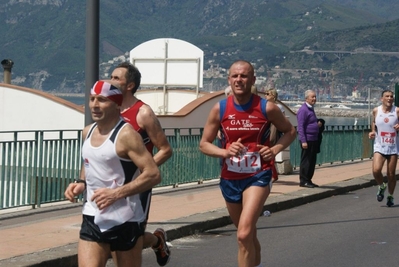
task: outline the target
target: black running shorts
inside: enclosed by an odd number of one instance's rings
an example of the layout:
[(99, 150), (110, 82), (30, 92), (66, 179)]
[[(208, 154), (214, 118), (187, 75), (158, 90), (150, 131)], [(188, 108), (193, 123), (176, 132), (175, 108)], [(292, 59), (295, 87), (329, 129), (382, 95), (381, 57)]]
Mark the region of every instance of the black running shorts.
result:
[(133, 248), (137, 242), (138, 238), (144, 234), (144, 228), (142, 223), (134, 222), (126, 222), (120, 225), (113, 227), (105, 232), (101, 232), (98, 226), (94, 222), (94, 216), (83, 215), (83, 221), (81, 226), (80, 235), (80, 239), (87, 241), (91, 241), (101, 243), (106, 243), (110, 245), (111, 251), (127, 251)]

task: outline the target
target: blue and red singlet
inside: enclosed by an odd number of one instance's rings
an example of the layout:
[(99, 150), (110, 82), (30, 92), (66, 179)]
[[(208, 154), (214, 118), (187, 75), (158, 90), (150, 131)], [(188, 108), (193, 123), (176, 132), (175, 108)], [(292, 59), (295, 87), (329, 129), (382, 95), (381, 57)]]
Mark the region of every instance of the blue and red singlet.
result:
[(266, 114), (266, 100), (256, 95), (252, 95), (251, 99), (249, 103), (241, 106), (234, 103), (234, 99), (231, 95), (226, 99), (220, 101), (220, 119), (222, 138), (222, 146), (227, 149), (231, 144), (241, 138), (241, 142), (245, 147), (245, 152), (237, 158), (236, 156), (224, 159), (221, 174), (221, 178), (229, 180), (236, 180), (248, 178), (261, 171), (272, 168), (273, 162), (263, 160), (259, 153), (258, 143), (269, 147), (270, 143), (270, 124)]

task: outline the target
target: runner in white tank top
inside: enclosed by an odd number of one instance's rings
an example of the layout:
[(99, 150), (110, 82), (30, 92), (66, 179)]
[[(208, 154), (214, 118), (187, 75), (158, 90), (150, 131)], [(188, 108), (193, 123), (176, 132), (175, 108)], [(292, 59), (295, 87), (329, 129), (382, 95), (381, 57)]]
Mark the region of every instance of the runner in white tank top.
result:
[[(85, 171), (85, 180), (87, 185), (86, 192), (86, 200), (83, 206), (83, 214), (91, 216), (94, 216), (94, 223), (99, 226), (100, 230), (103, 232), (128, 221), (142, 222), (146, 219), (141, 205), (139, 194), (134, 195), (119, 199), (106, 208), (101, 210), (97, 207), (96, 203), (92, 198), (96, 190), (102, 188), (110, 188), (114, 189), (132, 181), (138, 176), (137, 167), (131, 160), (120, 158), (117, 154), (115, 145), (118, 137), (119, 131), (126, 125), (124, 121), (120, 120), (102, 144), (94, 147), (91, 143), (92, 132), (98, 124), (93, 124), (82, 147), (82, 156), (84, 161)], [(106, 164), (104, 158), (107, 159)]]
[[(394, 205), (393, 199), (394, 201), (393, 195), (396, 185), (396, 179), (395, 174), (397, 163), (399, 148), (398, 150), (399, 112), (399, 108), (394, 105), (394, 99), (393, 92), (389, 90), (384, 90), (381, 95), (381, 105), (373, 109), (373, 119), (369, 136), (370, 139), (374, 139), (374, 151), (372, 169), (373, 175), (378, 184), (377, 201), (380, 202), (384, 199), (384, 193), (387, 187), (389, 194), (387, 198), (387, 206), (390, 207)], [(384, 182), (382, 171), (385, 161), (387, 161), (387, 172), (388, 184)]]
[(384, 155), (389, 155), (398, 154), (398, 136), (397, 132), (394, 127), (398, 122), (398, 117), (396, 113), (396, 106), (391, 106), (389, 111), (384, 111), (382, 105), (377, 108), (377, 112), (375, 120), (375, 124), (377, 133), (374, 142), (374, 152), (378, 152)]
[[(78, 266), (106, 266), (112, 250), (119, 267), (141, 267), (144, 228), (142, 226), (142, 222), (145, 218), (140, 200), (139, 194), (150, 189), (160, 182), (161, 178), (158, 168), (151, 155), (145, 147), (141, 136), (127, 123), (120, 119), (120, 107), (122, 103), (123, 97), (117, 83), (102, 81), (96, 81), (90, 92), (89, 108), (95, 124), (86, 126), (81, 134), (84, 141), (82, 155), (84, 162), (79, 179), (69, 185), (64, 194), (67, 199), (74, 202), (76, 197), (86, 191), (86, 198), (83, 208), (82, 224), (79, 235), (78, 256)], [(135, 174), (136, 170), (140, 171)]]

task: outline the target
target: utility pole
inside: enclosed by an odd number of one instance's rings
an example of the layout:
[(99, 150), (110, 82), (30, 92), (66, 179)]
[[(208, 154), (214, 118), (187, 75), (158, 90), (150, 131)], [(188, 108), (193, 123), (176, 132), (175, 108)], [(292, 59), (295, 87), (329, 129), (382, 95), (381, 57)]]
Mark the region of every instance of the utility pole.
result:
[(334, 96), (334, 75), (332, 72), (332, 76), (331, 89), (331, 95), (333, 99)]
[(371, 96), (371, 90), (369, 86), (368, 89), (368, 125), (370, 128), (371, 130), (371, 102), (370, 104), (371, 98), (370, 100)]
[(86, 86), (85, 95), (85, 126), (93, 122), (90, 111), (89, 106), (90, 90), (99, 77), (99, 0), (87, 0), (86, 3), (86, 44), (85, 51), (86, 55), (85, 64), (85, 88)]

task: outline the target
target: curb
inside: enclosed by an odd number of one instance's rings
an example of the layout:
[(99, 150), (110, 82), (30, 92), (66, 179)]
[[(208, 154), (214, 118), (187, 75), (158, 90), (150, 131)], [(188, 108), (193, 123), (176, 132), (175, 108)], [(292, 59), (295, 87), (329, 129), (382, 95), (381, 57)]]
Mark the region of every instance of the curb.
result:
[[(367, 175), (321, 186), (320, 188), (305, 189), (282, 195), (268, 197), (267, 204), (263, 206), (262, 214), (266, 209), (272, 213), (292, 208), (336, 195), (342, 194), (376, 185), (374, 178), (370, 175)], [(150, 229), (161, 227), (165, 229), (169, 241), (221, 227), (231, 224), (231, 221), (225, 208), (210, 211), (151, 225), (148, 225)], [(77, 266), (77, 242), (68, 245), (37, 252), (0, 261), (0, 267), (6, 267), (10, 266), (15, 267), (48, 267), (52, 266), (65, 267)]]

